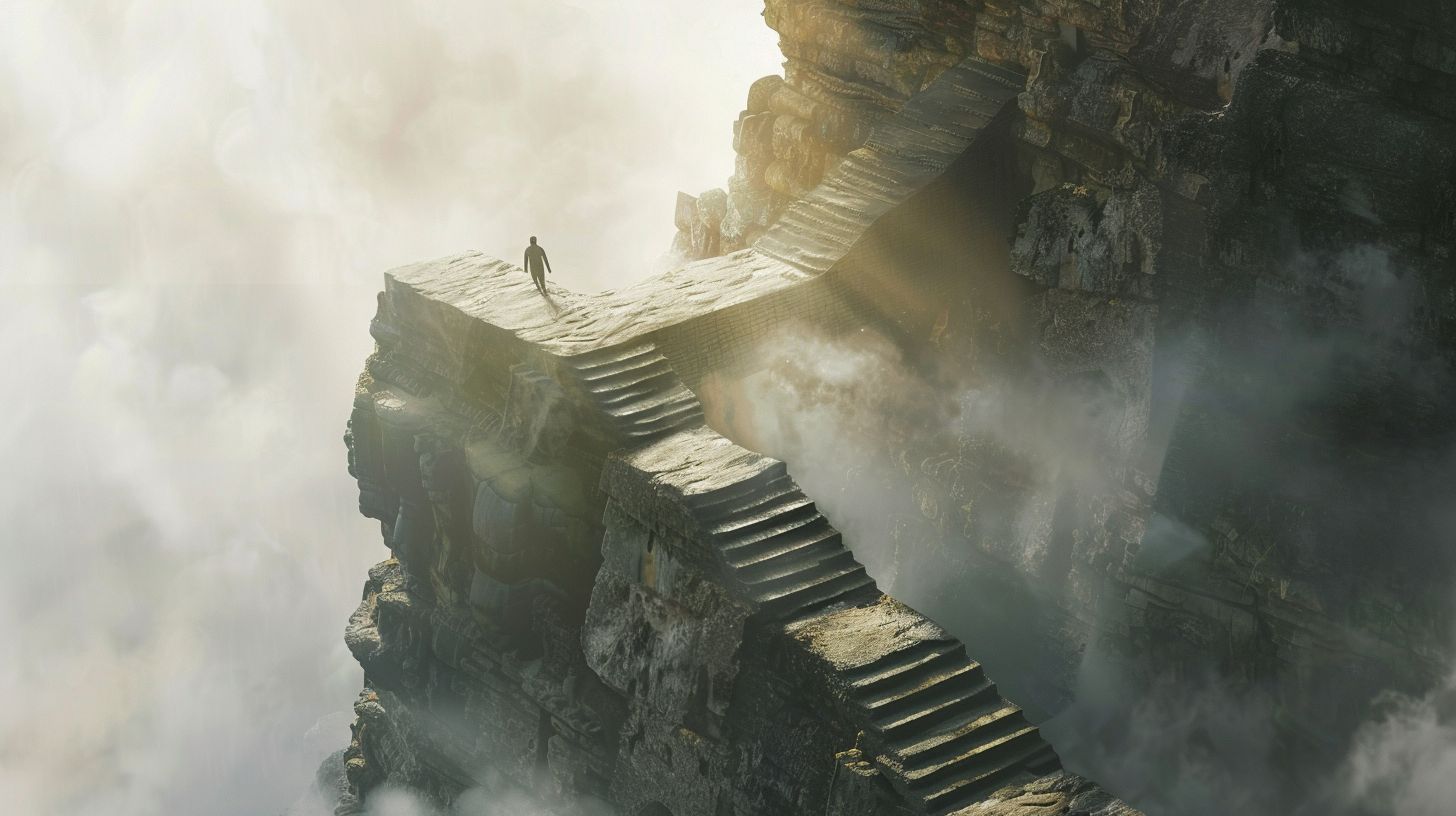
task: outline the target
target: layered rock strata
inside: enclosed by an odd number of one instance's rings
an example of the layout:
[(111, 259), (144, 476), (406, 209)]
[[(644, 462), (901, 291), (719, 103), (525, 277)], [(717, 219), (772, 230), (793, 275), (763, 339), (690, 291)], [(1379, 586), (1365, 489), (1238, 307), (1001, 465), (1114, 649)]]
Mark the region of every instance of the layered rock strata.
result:
[(780, 34), (785, 75), (764, 77), (750, 87), (746, 107), (732, 127), (736, 166), (726, 191), (718, 188), (694, 197), (680, 192), (676, 212), (677, 235), (673, 250), (688, 261), (725, 254), (753, 245), (792, 203), (806, 196), (846, 157), (864, 145), (876, 124), (898, 113), (906, 102), (974, 51), (974, 10), (970, 5), (950, 0), (930, 2), (881, 2), (845, 3), (834, 0), (769, 0), (763, 13), (769, 26)]
[[(548, 807), (570, 813), (591, 797), (627, 813), (952, 813), (959, 812), (1136, 814), (1094, 784), (1061, 770), (1056, 755), (953, 637), (922, 615), (882, 594), (836, 531), (776, 461), (733, 444), (705, 425), (702, 405), (677, 372), (682, 366), (699, 388), (712, 377), (751, 371), (753, 345), (766, 331), (798, 319), (838, 332), (886, 318), (865, 297), (900, 281), (874, 274), (875, 222), (957, 164), (1019, 87), (1017, 75), (972, 60), (947, 71), (871, 135), (863, 152), (798, 204), (756, 248), (705, 261), (620, 292), (581, 297), (555, 288), (543, 299), (515, 267), (471, 253), (387, 274), (372, 332), (379, 344), (358, 387), (348, 440), (363, 513), (378, 519), (394, 557), (374, 569), (346, 640), (366, 671), (339, 813), (360, 812), (380, 786), (402, 786), (445, 806), (471, 788), (527, 791)], [(923, 316), (911, 304), (896, 319), (913, 323)]]
[[(1041, 421), (1076, 430), (1056, 452), (1001, 434), (922, 422), (914, 400), (888, 401), (874, 443), (884, 451), (879, 488), (904, 494), (893, 547), (896, 570), (954, 576), (947, 589), (924, 589), (915, 602), (949, 620), (976, 619), (959, 595), (992, 594), (1014, 610), (975, 649), (1019, 669), (1003, 677), (1045, 713), (1066, 707), (1088, 648), (1123, 665), (1129, 678), (1197, 678), (1258, 690), (1274, 700), (1282, 756), (1339, 756), (1350, 731), (1382, 688), (1428, 688), (1449, 666), (1451, 557), (1443, 497), (1452, 490), (1452, 248), (1456, 233), (1456, 11), (1443, 2), (1379, 4), (1301, 0), (989, 3), (770, 3), (789, 63), (784, 78), (758, 82), (733, 146), (756, 153), (729, 185), (741, 189), (769, 157), (749, 120), (835, 129), (821, 108), (766, 104), (777, 96), (860, 102), (866, 88), (907, 90), (935, 48), (1027, 73), (1000, 162), (1013, 170), (1006, 252), (980, 260), (940, 319), (891, 336), (944, 395), (972, 387), (1051, 395)], [(914, 240), (934, 241), (969, 222), (930, 215)], [(1022, 283), (999, 283), (1016, 296), (992, 304), (984, 279), (1001, 265)], [(901, 110), (900, 96), (881, 93), (878, 111)], [(737, 410), (708, 394), (710, 418)], [(775, 194), (804, 201), (813, 193), (783, 185)], [(769, 208), (765, 231), (790, 218)], [(709, 252), (693, 233), (679, 242)], [(808, 154), (778, 150), (775, 163)]]
[(380, 786), (403, 787), (446, 807), (469, 789), (528, 792), (550, 809), (573, 813), (590, 796), (627, 813), (951, 813), (955, 812), (1136, 814), (1087, 781), (1060, 770), (1056, 755), (953, 637), (919, 613), (881, 594), (835, 530), (778, 462), (735, 445), (704, 425), (700, 404), (647, 338), (604, 344), (560, 322), (550, 337), (524, 328), (555, 307), (533, 292), (520, 270), (473, 255), (391, 272), (373, 330), (380, 344), (359, 384), (348, 440), (364, 513), (378, 518), (395, 557), (374, 568), (345, 640), (367, 672), (338, 813), (362, 812)]
[[(875, 549), (899, 575), (933, 572), (946, 578), (912, 599), (963, 636), (1017, 698), (1049, 713), (1068, 705), (1085, 653), (1114, 661), (1133, 694), (1152, 678), (1206, 678), (1260, 690), (1275, 700), (1278, 763), (1335, 755), (1377, 690), (1428, 686), (1448, 662), (1450, 560), (1442, 497), (1450, 494), (1452, 249), (1456, 244), (1456, 17), (1442, 3), (1250, 2), (782, 2), (768, 4), (787, 59), (785, 76), (756, 82), (733, 134), (739, 163), (728, 190), (679, 199), (677, 249), (695, 263), (612, 294), (535, 296), (520, 270), (473, 254), (396, 271), (388, 279), (351, 431), (363, 512), (378, 519), (397, 558), (376, 569), (348, 639), (366, 669), (344, 813), (390, 782), (447, 802), (469, 787), (527, 788), (562, 810), (590, 795), (637, 813), (825, 812), (1124, 813), (1127, 806), (1057, 766), (1034, 732), (942, 629), (878, 592), (838, 536), (777, 465), (715, 436), (703, 423), (752, 448), (751, 379), (776, 358), (762, 341), (793, 323), (840, 342), (862, 327), (888, 338), (929, 389), (887, 401), (868, 441), (884, 455), (830, 488), (879, 488), (904, 500)], [(1053, 432), (1041, 440), (948, 422), (926, 406), (967, 390), (999, 393)]]

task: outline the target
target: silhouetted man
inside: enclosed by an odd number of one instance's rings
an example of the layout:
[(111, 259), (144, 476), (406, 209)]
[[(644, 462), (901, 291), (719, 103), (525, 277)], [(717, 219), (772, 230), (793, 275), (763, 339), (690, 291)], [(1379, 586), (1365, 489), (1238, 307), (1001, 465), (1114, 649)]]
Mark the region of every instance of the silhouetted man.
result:
[(530, 274), (537, 288), (543, 295), (547, 294), (545, 282), (545, 276), (550, 269), (550, 265), (545, 252), (537, 243), (537, 238), (533, 235), (530, 239), (530, 244), (525, 251), (525, 268)]

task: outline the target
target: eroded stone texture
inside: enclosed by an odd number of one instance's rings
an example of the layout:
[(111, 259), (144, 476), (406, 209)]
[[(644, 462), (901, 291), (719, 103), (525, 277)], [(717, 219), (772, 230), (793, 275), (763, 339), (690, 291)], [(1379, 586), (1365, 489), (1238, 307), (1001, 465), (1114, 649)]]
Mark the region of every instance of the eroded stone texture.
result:
[[(1021, 64), (1030, 71), (1017, 128), (1019, 161), (1034, 188), (1019, 206), (1010, 254), (1011, 269), (1037, 284), (1035, 349), (1069, 391), (1108, 415), (1091, 425), (1103, 487), (985, 477), (1001, 467), (976, 440), (922, 442), (891, 454), (912, 461), (932, 511), (917, 523), (924, 537), (959, 539), (1040, 584), (1059, 608), (1042, 631), (1067, 643), (1062, 659), (1073, 668), (1085, 643), (1124, 655), (1146, 673), (1208, 672), (1273, 688), (1287, 715), (1290, 740), (1340, 740), (1378, 688), (1428, 684), (1448, 659), (1449, 613), (1441, 597), (1452, 570), (1433, 511), (1453, 476), (1440, 460), (1451, 439), (1450, 412), (1450, 254), (1444, 206), (1452, 167), (1453, 74), (1436, 55), (1456, 34), (1449, 5), (1282, 2), (1122, 4), (1064, 3), (986, 5), (978, 18), (980, 55)], [(1203, 544), (1168, 563), (1169, 523)], [(987, 527), (987, 504), (1047, 523)], [(1148, 518), (1163, 519), (1155, 540), (1143, 541)]]
[[(991, 277), (962, 276), (946, 293), (943, 319), (930, 308), (905, 318), (889, 336), (938, 388), (1043, 389), (1057, 407), (1037, 419), (1073, 430), (1050, 452), (994, 434), (928, 426), (915, 399), (889, 400), (871, 443), (884, 451), (883, 472), (904, 474), (906, 511), (891, 523), (902, 569), (949, 575), (958, 592), (994, 594), (1019, 612), (1008, 616), (1020, 635), (1000, 633), (976, 647), (1014, 640), (1046, 650), (1023, 675), (1008, 678), (1046, 713), (1068, 704), (1078, 666), (1089, 647), (1124, 662), (1131, 676), (1207, 677), (1260, 689), (1278, 702), (1282, 750), (1315, 755), (1340, 745), (1380, 689), (1429, 687), (1451, 662), (1448, 589), (1455, 566), (1441, 509), (1456, 480), (1449, 463), (1456, 384), (1451, 379), (1452, 247), (1456, 246), (1456, 11), (1448, 3), (1315, 2), (1314, 0), (939, 3), (769, 3), (789, 60), (783, 83), (768, 79), (736, 129), (738, 151), (814, 170), (799, 122), (828, 122), (819, 93), (840, 93), (898, 117), (929, 95), (912, 91), (913, 77), (941, 76), (941, 53), (1024, 71), (1010, 145), (992, 159), (1011, 166), (1009, 250), (978, 268), (1002, 265), (1026, 285), (996, 303)], [(834, 187), (834, 149), (825, 148), (827, 180), (813, 191), (781, 185), (777, 192), (798, 201), (778, 214), (756, 246), (812, 268), (812, 240), (778, 251), (772, 234)], [(899, 224), (923, 243), (978, 220), (929, 208)], [(704, 393), (709, 418), (736, 438), (750, 439), (752, 427), (733, 428), (731, 384)], [(953, 169), (923, 190), (986, 188), (987, 175), (958, 180)], [(954, 592), (916, 598), (945, 617), (959, 616)], [(897, 255), (855, 245), (871, 269), (900, 264)], [(845, 277), (861, 256), (836, 256), (831, 274)], [(845, 488), (899, 490), (902, 476)], [(774, 116), (775, 140), (754, 117)]]
[[(630, 813), (950, 813), (1059, 772), (1057, 756), (954, 638), (915, 611), (882, 595), (835, 530), (778, 462), (738, 446), (705, 426), (702, 406), (655, 343), (670, 346), (700, 380), (753, 368), (752, 342), (776, 322), (806, 318), (840, 331), (873, 318), (864, 295), (901, 282), (875, 270), (885, 237), (869, 237), (879, 217), (948, 170), (998, 117), (988, 96), (960, 104), (978, 86), (1009, 101), (1015, 75), (973, 61), (941, 73), (829, 186), (804, 200), (801, 214), (845, 212), (837, 226), (813, 218), (780, 224), (770, 249), (707, 260), (625, 292), (582, 297), (553, 288), (550, 302), (522, 286), (520, 270), (472, 254), (390, 272), (372, 331), (380, 343), (361, 379), (349, 439), (364, 511), (380, 517), (395, 558), (376, 567), (346, 639), (367, 673), (339, 812), (357, 812), (380, 784), (402, 785), (446, 806), (467, 789), (525, 790), (563, 814), (593, 796)], [(715, 327), (725, 357), (693, 357), (690, 341), (725, 315), (736, 322)], [(896, 317), (913, 324), (926, 309), (911, 306)], [(854, 172), (874, 173), (874, 186), (854, 185)]]
[[(952, 636), (913, 610), (885, 596), (779, 462), (740, 447), (703, 425), (703, 412), (662, 355), (644, 338), (565, 356), (532, 339), (529, 322), (509, 329), (459, 322), (467, 313), (424, 292), (455, 294), (454, 265), (442, 264), (438, 279), (411, 269), (407, 288), (387, 289), (375, 327), (381, 342), (361, 383), (351, 442), (354, 462), (382, 461), (374, 478), (390, 485), (399, 511), (383, 532), (396, 557), (374, 568), (345, 640), (366, 672), (338, 813), (362, 813), (380, 785), (403, 787), (444, 808), (469, 789), (526, 792), (557, 813), (602, 799), (624, 812), (711, 816), (733, 813), (943, 814), (1007, 796), (1008, 785), (1034, 785), (1059, 773), (1057, 756)], [(1015, 793), (1003, 812), (1069, 812)], [(485, 308), (507, 317), (525, 313), (509, 289)], [(472, 343), (483, 350), (472, 369), (460, 352)], [(373, 481), (361, 478), (361, 497), (374, 501)], [(504, 381), (504, 390), (473, 385)]]
[(732, 145), (738, 160), (726, 191), (713, 189), (696, 198), (680, 195), (675, 252), (690, 261), (751, 247), (795, 200), (804, 198), (849, 155), (866, 144), (876, 124), (900, 112), (905, 103), (974, 51), (975, 6), (954, 1), (841, 3), (827, 0), (768, 0), (764, 14), (767, 24), (778, 33), (785, 58), (784, 75), (763, 77), (748, 90), (747, 105), (733, 124)]
[[(739, 163), (727, 189), (678, 198), (676, 248), (690, 264), (622, 290), (587, 296), (552, 287), (544, 300), (518, 268), (471, 253), (391, 271), (371, 331), (379, 344), (358, 385), (347, 439), (364, 515), (377, 519), (394, 558), (374, 570), (346, 641), (367, 672), (339, 812), (358, 812), (379, 784), (401, 784), (445, 805), (467, 788), (524, 789), (563, 814), (594, 796), (630, 814), (890, 813), (1127, 814), (1134, 810), (1065, 770), (1035, 729), (943, 628), (883, 594), (782, 464), (738, 445), (754, 436), (737, 394), (745, 377), (773, 363), (761, 341), (795, 322), (833, 340), (872, 326), (931, 384), (1046, 396), (1048, 425), (1077, 431), (1038, 446), (935, 423), (925, 404), (890, 402), (873, 440), (908, 493), (887, 549), (1013, 611), (1000, 638), (1032, 646), (1014, 685), (1046, 712), (1065, 705), (1084, 649), (1110, 653), (1147, 675), (1209, 673), (1275, 690), (1287, 744), (1337, 740), (1376, 687), (1427, 682), (1447, 656), (1448, 613), (1433, 592), (1451, 573), (1433, 508), (1454, 482), (1436, 454), (1450, 442), (1451, 261), (1456, 239), (1456, 21), (1447, 5), (1249, 0), (981, 2), (773, 0), (765, 16), (782, 37), (786, 74), (755, 82), (732, 136)], [(921, 605), (956, 618), (955, 598), (930, 596)]]

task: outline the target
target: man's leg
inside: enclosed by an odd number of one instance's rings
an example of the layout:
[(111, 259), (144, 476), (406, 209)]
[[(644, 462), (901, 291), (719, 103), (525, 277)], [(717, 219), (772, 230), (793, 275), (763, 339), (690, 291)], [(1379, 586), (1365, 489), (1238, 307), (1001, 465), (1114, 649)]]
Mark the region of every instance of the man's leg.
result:
[(533, 273), (532, 276), (534, 282), (539, 291), (544, 295), (547, 293), (545, 282), (545, 275)]

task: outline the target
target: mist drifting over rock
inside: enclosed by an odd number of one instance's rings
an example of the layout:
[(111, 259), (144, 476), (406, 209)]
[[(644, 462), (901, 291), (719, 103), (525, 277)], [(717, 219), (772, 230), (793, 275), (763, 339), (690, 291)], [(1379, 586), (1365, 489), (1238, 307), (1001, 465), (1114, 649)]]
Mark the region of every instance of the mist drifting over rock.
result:
[(515, 2), (421, 4), (317, 2), (16, 2), (0, 7), (0, 332), (4, 342), (0, 428), (4, 513), (0, 685), (12, 702), (0, 718), (0, 795), (14, 814), (278, 813), (306, 789), (321, 758), (345, 745), (361, 673), (340, 639), (367, 566), (388, 554), (374, 542), (378, 527), (359, 517), (340, 439), (383, 269), (473, 246), (512, 258), (535, 233), (550, 250), (561, 282), (583, 291), (625, 284), (651, 273), (669, 241), (675, 190), (713, 186), (732, 169), (724, 144), (742, 86), (776, 67), (779, 56), (751, 1), (718, 4)]
[[(377, 735), (356, 743), (353, 803), (377, 815), (533, 813), (540, 800), (487, 789), (510, 773), (603, 814), (607, 792), (639, 812), (724, 812), (715, 784), (738, 772), (740, 801), (894, 796), (946, 770), (869, 762), (894, 723), (858, 729), (851, 717), (779, 716), (773, 695), (738, 698), (739, 727), (802, 727), (779, 750), (818, 761), (732, 765), (727, 707), (737, 643), (702, 620), (739, 622), (786, 585), (798, 612), (836, 619), (772, 632), (852, 699), (836, 637), (876, 628), (927, 633), (904, 653), (957, 638), (1027, 716), (984, 681), (1019, 753), (995, 768), (1020, 786), (986, 808), (1140, 807), (1152, 814), (1443, 814), (1456, 799), (1451, 680), (1456, 469), (1451, 364), (1456, 197), (1451, 9), (1445, 3), (1263, 2), (638, 2), (72, 2), (12, 0), (0, 12), (0, 499), (6, 512), (0, 575), (0, 801), (19, 814), (328, 813), (334, 805), (307, 792), (321, 759), (349, 744), (355, 715)], [(543, 655), (498, 642), (527, 694), (525, 738), (498, 754), (526, 768), (475, 768), (485, 787), (409, 773), (413, 750), (459, 733), (410, 727), (415, 709), (462, 715), (487, 684), (368, 615), (404, 597), (421, 620), (448, 611), (471, 637), (513, 615), (485, 533), (429, 565), (394, 522), (450, 517), (462, 495), (571, 494), (540, 440), (569, 427), (552, 386), (623, 377), (640, 379), (589, 393), (574, 416), (602, 448), (572, 464), (616, 515), (585, 501), (535, 506), (575, 560), (620, 596), (583, 648), (585, 602), (531, 608)], [(509, 342), (479, 353), (482, 376), (413, 394), (431, 368), (366, 333), (380, 304), (376, 337), (429, 334), (408, 309), (508, 268), (475, 255), (425, 270), (376, 302), (384, 269), (473, 249), (515, 263), (530, 234), (551, 252), (554, 286), (614, 296), (564, 295), (532, 342), (566, 360), (567, 339), (600, 356), (519, 372)], [(689, 494), (702, 461), (742, 466), (820, 538), (735, 566), (758, 596), (725, 600), (671, 560), (702, 542), (655, 540), (648, 484)], [(878, 150), (928, 171), (862, 224), (813, 196), (848, 156)], [(351, 427), (349, 457), (404, 453), (410, 502), (377, 473), (348, 478), (342, 441), (351, 402), (378, 438)], [(661, 431), (692, 437), (600, 479), (602, 460)], [(461, 395), (495, 411), (501, 451), (454, 426)], [(571, 734), (626, 757), (605, 782), (558, 740)], [(981, 667), (954, 663), (951, 705), (969, 710)], [(939, 164), (924, 157), (969, 120), (975, 133)], [(407, 762), (364, 761), (390, 727)], [(587, 418), (664, 397), (604, 431)], [(749, 650), (743, 676), (779, 678), (780, 667)], [(507, 459), (531, 477), (481, 493)], [(1035, 726), (1070, 768), (1108, 789), (1055, 770)], [(701, 641), (732, 659), (677, 659)], [(417, 439), (409, 422), (424, 414), (443, 421)], [(713, 432), (788, 466), (733, 452)], [(358, 700), (363, 661), (378, 682)]]

